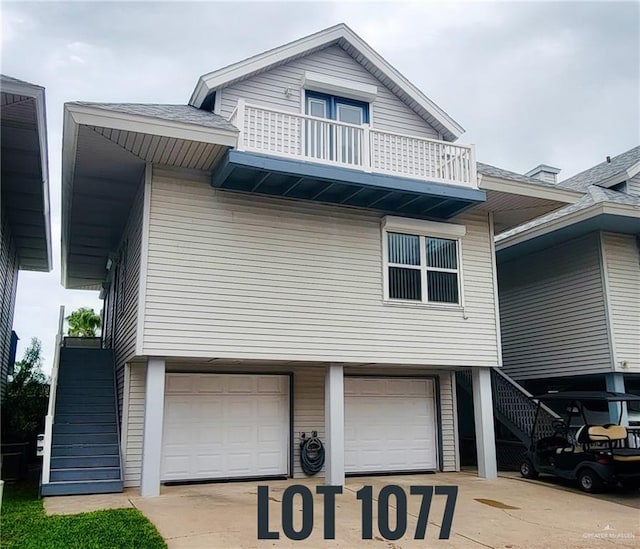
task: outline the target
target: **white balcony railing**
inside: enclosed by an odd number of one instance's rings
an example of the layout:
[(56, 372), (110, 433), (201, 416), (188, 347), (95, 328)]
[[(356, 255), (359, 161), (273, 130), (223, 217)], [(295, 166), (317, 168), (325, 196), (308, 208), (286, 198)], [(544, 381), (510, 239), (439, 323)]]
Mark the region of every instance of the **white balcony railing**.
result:
[(238, 150), (250, 151), (289, 158), (293, 158), (373, 172), (428, 181), (440, 182), (473, 188), (477, 188), (475, 153), (473, 145), (460, 145), (442, 141), (411, 136), (373, 129), (368, 124), (356, 125), (247, 104), (244, 100), (240, 99), (229, 120), (239, 129)]

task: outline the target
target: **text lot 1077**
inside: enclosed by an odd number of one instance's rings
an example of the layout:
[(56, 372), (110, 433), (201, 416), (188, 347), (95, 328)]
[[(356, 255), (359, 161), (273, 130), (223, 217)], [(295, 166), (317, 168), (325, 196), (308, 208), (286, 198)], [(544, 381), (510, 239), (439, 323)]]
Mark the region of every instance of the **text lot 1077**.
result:
[[(366, 485), (356, 492), (356, 497), (360, 501), (361, 517), (361, 536), (362, 540), (373, 539), (373, 516), (374, 504), (377, 505), (377, 529), (381, 537), (390, 540), (398, 540), (407, 533), (407, 505), (408, 497), (420, 498), (420, 506), (413, 535), (413, 539), (425, 539), (433, 496), (446, 496), (446, 501), (438, 538), (449, 540), (458, 490), (458, 486), (429, 486), (417, 485), (409, 487), (409, 497), (400, 485), (387, 485), (381, 488), (375, 502), (372, 486)], [(304, 485), (291, 485), (283, 492), (281, 506), (281, 530), (285, 537), (294, 540), (304, 540), (310, 536), (314, 528), (314, 503), (312, 491)], [(322, 498), (324, 514), (323, 535), (324, 539), (335, 539), (336, 517), (335, 519), (336, 497), (343, 493), (342, 486), (316, 486), (316, 494)], [(269, 530), (269, 486), (258, 486), (257, 496), (257, 517), (258, 539), (269, 540), (280, 539), (280, 530)], [(302, 514), (299, 528), (294, 528), (294, 500), (296, 496), (300, 501)]]

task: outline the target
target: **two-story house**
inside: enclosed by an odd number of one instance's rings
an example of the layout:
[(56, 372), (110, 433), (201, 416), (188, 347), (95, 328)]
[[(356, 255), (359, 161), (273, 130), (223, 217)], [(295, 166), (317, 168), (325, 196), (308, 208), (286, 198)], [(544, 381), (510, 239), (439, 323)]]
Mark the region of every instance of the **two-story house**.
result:
[(46, 122), (45, 99), (45, 88), (4, 75), (0, 75), (0, 139), (1, 143), (0, 210), (0, 397), (4, 395), (7, 376), (11, 373), (16, 352), (17, 336), (12, 330), (19, 270), (40, 271), (49, 272), (52, 266)]
[[(564, 389), (584, 389), (640, 392), (640, 146), (620, 154), (557, 184), (559, 188), (578, 190), (584, 194), (578, 202), (503, 233), (497, 237), (497, 248), (504, 371), (533, 392)], [(544, 165), (535, 170), (534, 176), (553, 182), (559, 170)], [(610, 421), (617, 421), (618, 406), (610, 406)], [(640, 424), (640, 410), (631, 411)], [(603, 413), (606, 420), (607, 410), (593, 410)]]
[[(300, 434), (316, 432), (326, 446), (325, 481), (342, 485), (346, 474), (459, 470), (455, 380), (457, 369), (472, 369), (479, 475), (488, 479), (496, 476), (490, 370), (502, 364), (493, 235), (578, 199), (582, 194), (475, 162), (474, 146), (455, 143), (463, 128), (344, 25), (338, 25), (200, 77), (188, 105), (68, 103), (65, 107), (63, 158), (63, 284), (69, 288), (101, 289), (104, 300), (103, 350), (62, 348), (54, 413), (50, 414), (42, 493), (96, 492), (140, 485), (142, 495), (157, 495), (162, 482), (303, 475), (299, 452)], [(103, 379), (90, 379), (99, 353), (115, 356), (115, 392), (99, 392)], [(85, 382), (89, 385), (80, 396), (65, 387)]]

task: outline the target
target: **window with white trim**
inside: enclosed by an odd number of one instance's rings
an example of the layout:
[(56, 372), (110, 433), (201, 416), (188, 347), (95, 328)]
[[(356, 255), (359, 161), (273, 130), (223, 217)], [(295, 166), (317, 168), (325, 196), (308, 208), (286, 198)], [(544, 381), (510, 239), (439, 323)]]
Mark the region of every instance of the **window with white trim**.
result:
[(460, 240), (419, 234), (410, 234), (385, 230), (383, 234), (385, 241), (385, 280), (386, 284), (385, 296), (387, 300), (442, 304), (461, 305), (460, 260)]

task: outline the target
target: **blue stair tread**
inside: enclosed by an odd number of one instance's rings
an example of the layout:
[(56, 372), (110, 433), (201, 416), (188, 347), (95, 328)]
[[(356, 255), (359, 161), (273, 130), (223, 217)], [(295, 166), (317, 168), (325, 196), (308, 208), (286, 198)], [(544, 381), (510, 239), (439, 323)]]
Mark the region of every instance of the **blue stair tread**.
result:
[(87, 481), (110, 480), (121, 480), (121, 472), (120, 467), (86, 467), (82, 468), (55, 468), (50, 470), (50, 482), (75, 481)]
[(75, 469), (101, 467), (119, 467), (120, 462), (118, 454), (95, 455), (83, 456), (64, 456), (52, 457), (51, 462), (51, 470), (68, 468)]
[(90, 494), (105, 493), (115, 493), (123, 491), (123, 480), (98, 480), (96, 481), (66, 481), (52, 482), (41, 485), (41, 495), (45, 496), (62, 495)]
[(112, 455), (119, 455), (119, 445), (116, 443), (94, 443), (56, 444), (54, 440), (51, 452), (52, 458), (61, 457), (84, 457)]
[(117, 424), (112, 420), (111, 422), (98, 424), (94, 423), (55, 423), (53, 426), (53, 435), (60, 434), (78, 434), (83, 433), (90, 434), (94, 433), (96, 434), (100, 433), (101, 434), (112, 433), (117, 434)]

